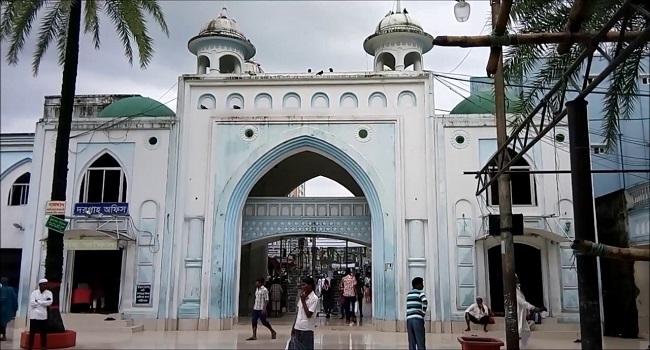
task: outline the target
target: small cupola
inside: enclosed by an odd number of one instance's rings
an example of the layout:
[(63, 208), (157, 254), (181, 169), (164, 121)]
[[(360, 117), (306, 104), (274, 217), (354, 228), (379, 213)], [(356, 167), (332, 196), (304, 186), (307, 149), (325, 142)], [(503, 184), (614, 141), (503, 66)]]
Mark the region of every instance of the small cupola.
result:
[(197, 56), (197, 74), (243, 74), (245, 63), (255, 56), (256, 50), (254, 46), (246, 37), (239, 28), (237, 21), (228, 15), (227, 9), (223, 8), (218, 16), (207, 23), (205, 27), (200, 31), (198, 35), (188, 41), (188, 50)]
[(433, 48), (433, 37), (424, 31), (420, 23), (413, 18), (406, 9), (401, 7), (401, 1), (396, 1), (396, 8), (388, 13), (380, 22), (377, 26), (374, 34), (370, 35), (364, 42), (364, 50), (369, 54), (375, 57), (374, 63), (374, 72), (387, 71), (403, 71), (405, 70), (422, 71), (422, 56)]

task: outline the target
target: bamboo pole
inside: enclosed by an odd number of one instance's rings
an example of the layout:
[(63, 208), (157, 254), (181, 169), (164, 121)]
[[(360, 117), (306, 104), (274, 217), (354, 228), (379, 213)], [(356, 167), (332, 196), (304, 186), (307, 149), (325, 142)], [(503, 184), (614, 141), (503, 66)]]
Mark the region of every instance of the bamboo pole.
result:
[[(570, 33), (577, 33), (580, 29), (585, 18), (587, 13), (587, 0), (575, 0), (569, 14), (567, 22), (565, 26), (565, 30)], [(569, 41), (558, 44), (557, 51), (560, 54), (564, 54), (568, 53), (573, 43), (572, 41)]]
[[(557, 44), (569, 41), (577, 43), (589, 43), (596, 34), (595, 32), (570, 33), (566, 32), (560, 33), (535, 33), (504, 35), (499, 37), (490, 35), (476, 36), (438, 36), (434, 38), (433, 44), (437, 46), (454, 47), (480, 47), (503, 46), (513, 46), (528, 45)], [(615, 31), (609, 31), (600, 42), (618, 42), (621, 37), (621, 32)], [(639, 31), (626, 31), (622, 36), (622, 42), (630, 42), (634, 40), (643, 33)]]
[(650, 249), (634, 248), (622, 248), (605, 245), (585, 240), (574, 240), (570, 247), (579, 255), (598, 256), (604, 258), (621, 260), (644, 261), (650, 261)]
[[(512, 4), (512, 0), (501, 0), (498, 12), (493, 19), (493, 35), (498, 36), (504, 36), (506, 28), (510, 15)], [(491, 77), (495, 75), (499, 64), (499, 60), (501, 60), (503, 51), (502, 46), (492, 46), (490, 52), (488, 62), (486, 68), (487, 75)]]

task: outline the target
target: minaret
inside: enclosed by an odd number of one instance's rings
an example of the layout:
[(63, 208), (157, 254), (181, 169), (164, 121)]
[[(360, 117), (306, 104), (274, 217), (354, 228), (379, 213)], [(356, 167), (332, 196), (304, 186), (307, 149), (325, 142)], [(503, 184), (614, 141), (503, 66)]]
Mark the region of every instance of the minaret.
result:
[(210, 21), (199, 33), (199, 34), (188, 41), (188, 50), (197, 56), (197, 74), (231, 74), (238, 75), (244, 73), (244, 64), (254, 56), (256, 52), (255, 47), (240, 30), (238, 25), (234, 18), (229, 16), (226, 8), (223, 8), (219, 16)]
[(387, 71), (402, 71), (412, 68), (413, 71), (422, 71), (422, 56), (433, 48), (433, 37), (424, 31), (421, 25), (408, 14), (404, 10), (401, 6), (401, 0), (396, 0), (395, 11), (390, 12), (381, 20), (376, 29), (374, 34), (370, 35), (364, 42), (364, 48), (367, 53), (375, 57), (374, 64), (374, 72)]

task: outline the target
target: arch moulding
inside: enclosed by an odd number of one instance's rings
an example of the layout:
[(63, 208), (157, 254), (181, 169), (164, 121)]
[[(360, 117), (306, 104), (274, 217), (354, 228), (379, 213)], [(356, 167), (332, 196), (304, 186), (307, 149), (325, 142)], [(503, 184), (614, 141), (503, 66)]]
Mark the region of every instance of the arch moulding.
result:
[(242, 212), (249, 193), (258, 180), (272, 167), (292, 155), (306, 150), (320, 154), (332, 160), (348, 171), (361, 188), (367, 201), (371, 215), (371, 221), (373, 257), (373, 286), (375, 290), (373, 302), (375, 320), (396, 320), (396, 278), (394, 269), (383, 270), (385, 263), (395, 263), (395, 225), (393, 215), (383, 211), (384, 206), (381, 197), (386, 195), (380, 176), (371, 163), (353, 147), (330, 133), (323, 130), (307, 126), (303, 126), (285, 132), (254, 150), (229, 178), (223, 186), (215, 188), (215, 205), (211, 242), (206, 242), (211, 250), (211, 260), (207, 273), (209, 286), (205, 300), (209, 302), (207, 313), (208, 318), (217, 319), (219, 329), (230, 329), (236, 318), (238, 295), (237, 291), (241, 250)]

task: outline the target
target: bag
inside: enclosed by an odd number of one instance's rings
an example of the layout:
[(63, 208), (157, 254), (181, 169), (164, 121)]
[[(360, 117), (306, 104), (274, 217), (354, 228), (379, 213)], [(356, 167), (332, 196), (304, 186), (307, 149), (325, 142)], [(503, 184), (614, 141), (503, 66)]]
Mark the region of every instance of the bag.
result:
[(489, 315), (488, 318), (488, 324), (495, 324), (495, 320), (493, 315)]
[(285, 350), (300, 350), (304, 349), (303, 345), (297, 340), (295, 336), (292, 335), (289, 340), (288, 340), (286, 345)]

